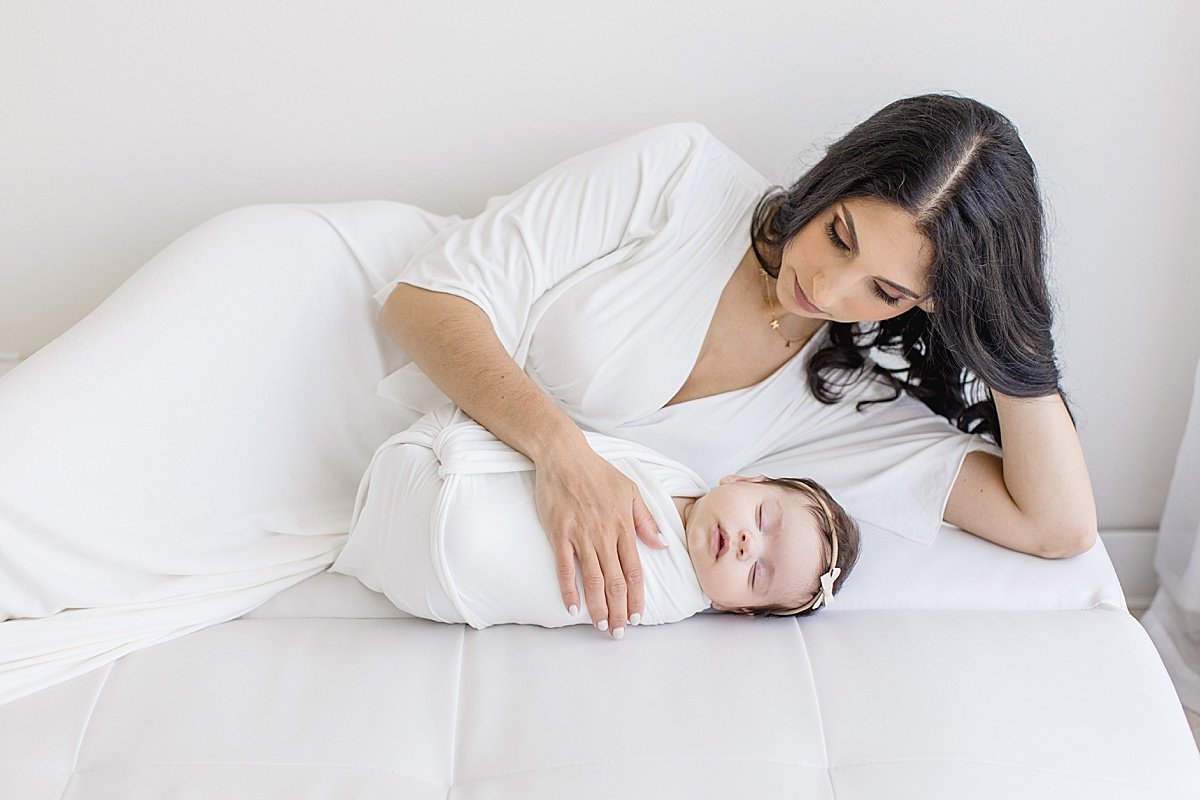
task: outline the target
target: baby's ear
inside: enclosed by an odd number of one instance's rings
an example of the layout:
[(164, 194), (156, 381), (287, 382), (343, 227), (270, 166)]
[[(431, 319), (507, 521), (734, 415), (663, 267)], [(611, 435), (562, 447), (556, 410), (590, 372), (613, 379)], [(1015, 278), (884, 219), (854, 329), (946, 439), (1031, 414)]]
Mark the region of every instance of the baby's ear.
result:
[(741, 482), (761, 482), (767, 479), (764, 475), (759, 475), (754, 477), (739, 475), (728, 475), (721, 478), (718, 485), (724, 485), (728, 483)]
[(721, 612), (741, 614), (746, 615), (750, 615), (753, 613), (752, 609), (742, 607), (738, 608), (724, 606), (714, 601), (711, 606), (713, 609)]

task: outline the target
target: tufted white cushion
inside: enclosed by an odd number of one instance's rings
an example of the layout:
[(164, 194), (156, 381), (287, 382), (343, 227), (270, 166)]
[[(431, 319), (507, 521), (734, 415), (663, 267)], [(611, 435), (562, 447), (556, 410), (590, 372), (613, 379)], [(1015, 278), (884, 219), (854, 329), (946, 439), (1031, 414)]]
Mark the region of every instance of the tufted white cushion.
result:
[(702, 615), (680, 624), (640, 629), (616, 643), (587, 628), (548, 630), (525, 626), (498, 626), (482, 631), (401, 617), (348, 577), (326, 573), (299, 585), (253, 614), (129, 656), (65, 684), (0, 707), (0, 794), (25, 800), (130, 797), (312, 798), (389, 796), (412, 798), (810, 797), (825, 800), (1008, 798), (1160, 800), (1194, 797), (1200, 785), (1200, 760), (1162, 665), (1146, 635), (1128, 613), (1110, 607), (1076, 611), (839, 611), (803, 620)]

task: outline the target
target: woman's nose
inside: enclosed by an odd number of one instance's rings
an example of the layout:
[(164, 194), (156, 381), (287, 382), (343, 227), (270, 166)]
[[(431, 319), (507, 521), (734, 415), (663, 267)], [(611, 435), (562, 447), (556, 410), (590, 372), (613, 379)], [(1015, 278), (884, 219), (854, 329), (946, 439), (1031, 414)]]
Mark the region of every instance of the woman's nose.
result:
[(836, 305), (843, 297), (853, 279), (848, 270), (826, 270), (814, 277), (811, 300), (816, 306), (827, 310)]

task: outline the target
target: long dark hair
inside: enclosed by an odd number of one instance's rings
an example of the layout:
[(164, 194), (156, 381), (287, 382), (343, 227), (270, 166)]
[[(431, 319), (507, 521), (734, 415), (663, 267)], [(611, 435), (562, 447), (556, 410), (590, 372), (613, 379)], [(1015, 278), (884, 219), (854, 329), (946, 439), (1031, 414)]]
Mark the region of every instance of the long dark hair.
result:
[(873, 363), (871, 371), (895, 389), (892, 401), (904, 390), (965, 431), (989, 435), (999, 443), (1000, 430), (991, 389), (1014, 396), (1035, 397), (1058, 392), (1059, 377), (1052, 338), (1052, 307), (1045, 276), (1045, 234), (1035, 166), (1013, 125), (1004, 115), (972, 99), (934, 93), (891, 102), (830, 147), (822, 159), (789, 188), (771, 187), (756, 207), (752, 223), (752, 245), (760, 265), (777, 278), (783, 245), (812, 219), (842, 198), (870, 198), (899, 206), (915, 216), (917, 228), (933, 245), (934, 255), (929, 278), (932, 313), (915, 307), (893, 319), (867, 323), (831, 323), (830, 340), (809, 359), (807, 377), (811, 392), (824, 403), (837, 402), (845, 386), (860, 377), (871, 348), (901, 357), (909, 366), (896, 369)]

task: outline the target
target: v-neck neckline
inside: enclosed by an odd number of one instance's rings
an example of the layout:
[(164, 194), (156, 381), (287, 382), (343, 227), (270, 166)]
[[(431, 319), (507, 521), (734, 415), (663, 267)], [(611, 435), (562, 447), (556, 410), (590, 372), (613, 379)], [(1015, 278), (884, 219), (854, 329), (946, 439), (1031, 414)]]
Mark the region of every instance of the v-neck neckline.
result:
[(772, 382), (809, 350), (817, 340), (824, 336), (828, 328), (828, 323), (823, 323), (809, 338), (799, 350), (768, 375), (756, 383), (747, 386), (739, 387), (712, 394), (681, 401), (677, 403), (662, 406), (648, 416), (652, 417), (684, 407), (694, 406), (709, 401), (724, 399), (743, 393), (759, 389)]
[[(695, 350), (691, 365), (680, 383), (669, 396), (667, 403), (656, 409), (651, 415), (659, 414), (667, 410), (713, 398), (722, 398), (759, 387), (771, 381), (787, 367), (796, 361), (796, 357), (802, 354), (814, 340), (823, 335), (827, 328), (827, 323), (823, 323), (817, 327), (799, 349), (764, 378), (752, 384), (685, 400), (675, 403), (668, 402), (683, 390), (697, 368), (721, 302), (732, 283), (738, 276), (739, 269), (748, 258), (753, 258), (750, 238), (748, 232), (739, 229), (741, 233), (725, 243), (724, 249), (741, 253), (712, 304), (711, 310), (707, 316), (707, 322)], [(757, 270), (757, 258), (754, 266)]]

